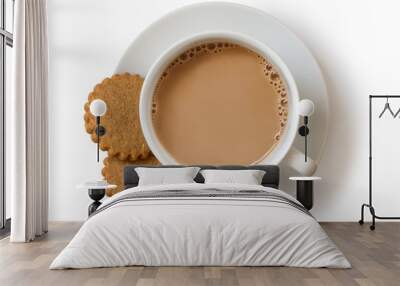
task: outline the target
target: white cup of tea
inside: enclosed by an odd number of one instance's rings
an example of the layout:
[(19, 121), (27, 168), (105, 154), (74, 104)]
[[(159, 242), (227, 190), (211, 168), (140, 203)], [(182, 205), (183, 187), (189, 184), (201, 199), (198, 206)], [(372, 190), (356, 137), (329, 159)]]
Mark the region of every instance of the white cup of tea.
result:
[(152, 152), (162, 164), (180, 164), (161, 143), (156, 133), (153, 123), (152, 115), (153, 105), (153, 99), (157, 85), (162, 75), (169, 65), (180, 55), (192, 47), (205, 43), (214, 42), (228, 42), (246, 48), (267, 59), (279, 73), (286, 86), (287, 102), (287, 119), (285, 127), (280, 136), (279, 140), (271, 152), (256, 162), (248, 162), (255, 164), (268, 164), (277, 165), (286, 157), (286, 163), (303, 175), (310, 175), (315, 172), (316, 166), (314, 162), (310, 157), (305, 163), (303, 153), (294, 147), (293, 143), (297, 133), (300, 115), (298, 111), (299, 101), (299, 95), (297, 86), (292, 74), (286, 65), (276, 52), (264, 44), (250, 37), (235, 32), (221, 31), (210, 31), (194, 35), (184, 39), (174, 44), (157, 59), (150, 68), (145, 78), (142, 88), (140, 97), (139, 112), (141, 125), (144, 136)]

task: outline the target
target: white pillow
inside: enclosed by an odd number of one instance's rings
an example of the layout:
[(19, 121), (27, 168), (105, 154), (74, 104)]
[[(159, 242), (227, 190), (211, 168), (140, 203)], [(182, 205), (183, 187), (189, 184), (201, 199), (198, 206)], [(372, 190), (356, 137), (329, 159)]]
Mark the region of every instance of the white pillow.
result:
[(207, 169), (200, 172), (204, 178), (206, 184), (211, 183), (223, 183), (238, 184), (257, 185), (261, 185), (264, 176), (266, 172), (261, 170), (219, 170)]
[(198, 173), (200, 169), (199, 167), (189, 167), (173, 168), (175, 167), (167, 168), (155, 168), (139, 167), (134, 169), (139, 177), (139, 186), (157, 185), (170, 184), (176, 184), (195, 183), (194, 179)]

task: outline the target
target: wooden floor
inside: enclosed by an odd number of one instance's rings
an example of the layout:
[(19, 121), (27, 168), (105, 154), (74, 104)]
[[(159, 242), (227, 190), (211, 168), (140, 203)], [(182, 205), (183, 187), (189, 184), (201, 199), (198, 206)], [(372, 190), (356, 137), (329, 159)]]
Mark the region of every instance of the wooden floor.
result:
[(32, 243), (26, 244), (10, 244), (7, 238), (0, 241), (0, 286), (35, 285), (69, 286), (82, 285), (138, 285), (142, 286), (159, 285), (175, 286), (182, 285), (257, 285), (347, 285), (380, 285), (385, 286), (400, 285), (400, 223), (379, 223), (375, 232), (371, 232), (367, 225), (361, 226), (356, 223), (326, 223), (322, 224), (324, 228), (351, 262), (354, 268), (348, 270), (332, 269), (312, 269), (277, 267), (133, 267), (78, 270), (48, 270), (48, 266), (80, 227), (80, 223), (52, 223), (48, 235)]

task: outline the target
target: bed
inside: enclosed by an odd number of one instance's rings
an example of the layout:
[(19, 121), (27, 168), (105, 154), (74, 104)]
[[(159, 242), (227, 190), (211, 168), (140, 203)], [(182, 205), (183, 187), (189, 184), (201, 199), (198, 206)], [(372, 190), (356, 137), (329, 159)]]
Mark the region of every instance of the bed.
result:
[[(113, 267), (134, 265), (155, 266), (276, 266), (350, 268), (350, 263), (336, 246), (309, 212), (294, 198), (279, 189), (279, 168), (275, 166), (199, 166), (202, 170), (209, 169), (238, 170), (265, 170), (260, 185), (204, 183), (203, 177), (199, 172), (194, 179), (195, 183), (179, 184), (163, 184), (147, 186), (138, 186), (139, 177), (136, 171), (138, 166), (129, 166), (124, 169), (125, 190), (105, 200), (98, 210), (90, 216), (72, 240), (51, 264), (50, 269)], [(171, 166), (159, 166), (165, 168)]]

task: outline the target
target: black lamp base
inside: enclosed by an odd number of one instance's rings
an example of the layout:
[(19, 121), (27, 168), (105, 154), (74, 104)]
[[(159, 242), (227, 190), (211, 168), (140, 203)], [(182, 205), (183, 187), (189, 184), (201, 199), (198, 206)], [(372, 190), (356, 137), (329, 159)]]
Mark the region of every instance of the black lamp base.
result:
[(304, 126), (301, 126), (298, 130), (299, 135), (303, 136), (303, 137), (307, 135), (309, 135), (310, 130), (309, 129), (307, 126), (303, 125)]
[(100, 138), (102, 136), (105, 135), (106, 131), (105, 127), (104, 127), (101, 125), (97, 125), (96, 128), (95, 133), (96, 131), (96, 135), (97, 133)]

